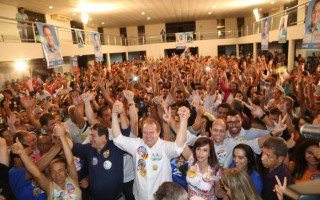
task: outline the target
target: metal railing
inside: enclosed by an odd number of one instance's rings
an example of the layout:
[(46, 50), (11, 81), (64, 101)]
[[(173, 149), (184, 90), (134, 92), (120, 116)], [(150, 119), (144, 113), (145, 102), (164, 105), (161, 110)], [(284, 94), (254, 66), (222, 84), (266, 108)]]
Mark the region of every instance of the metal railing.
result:
[[(28, 37), (24, 39), (20, 39), (19, 31), (17, 27), (18, 20), (4, 17), (0, 17), (0, 42), (26, 42), (37, 43), (36, 36), (38, 34), (35, 22), (26, 22)], [(110, 45), (127, 46), (160, 43), (174, 42), (176, 41), (174, 33), (170, 34), (166, 34), (164, 38), (160, 34), (153, 36), (140, 35), (136, 37), (125, 37), (109, 35), (100, 33), (101, 43), (103, 45)], [(218, 30), (215, 32), (201, 32), (197, 31), (193, 32), (193, 39), (196, 40), (224, 39), (231, 38), (235, 38), (249, 35), (261, 33), (261, 20), (248, 25), (243, 26), (237, 30)], [(298, 25), (304, 23), (304, 17), (298, 18), (298, 12), (305, 12), (307, 6), (310, 2), (306, 2), (276, 13), (269, 16), (271, 20), (270, 30), (277, 30), (282, 16), (288, 15), (288, 26)], [(54, 25), (59, 42), (63, 44), (76, 44), (75, 28), (71, 28), (56, 26)], [(91, 30), (80, 30), (82, 31), (85, 44), (92, 44)]]

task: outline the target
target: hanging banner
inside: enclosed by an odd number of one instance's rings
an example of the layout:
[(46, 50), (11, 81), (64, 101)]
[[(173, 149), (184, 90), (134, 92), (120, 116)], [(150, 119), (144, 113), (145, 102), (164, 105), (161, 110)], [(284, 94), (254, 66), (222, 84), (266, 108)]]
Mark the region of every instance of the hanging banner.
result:
[(193, 32), (186, 32), (185, 35), (186, 33), (186, 37), (187, 43), (193, 43)]
[(71, 72), (72, 76), (76, 76), (74, 75), (77, 74), (78, 70), (78, 66), (77, 57), (70, 57), (70, 62)]
[(82, 31), (77, 29), (78, 30), (75, 30), (76, 39), (78, 44), (78, 47), (79, 49), (84, 47), (84, 42), (83, 38)]
[(180, 33), (175, 33), (176, 39), (176, 48), (179, 49), (185, 49), (186, 47), (186, 33), (182, 33), (182, 32)]
[(278, 43), (286, 43), (287, 41), (287, 27), (288, 15), (284, 16), (282, 16), (280, 21), (279, 30), (278, 39)]
[(305, 23), (305, 32), (304, 34), (302, 48), (305, 49), (320, 49), (320, 28), (319, 24), (320, 14), (320, 1), (318, 0), (313, 0), (309, 2), (308, 10)]
[(101, 48), (100, 34), (96, 32), (91, 32), (92, 39), (94, 47), (95, 56), (95, 60), (98, 61), (103, 61), (103, 56)]
[(51, 25), (37, 22), (36, 25), (38, 30), (37, 41), (41, 42), (44, 53), (47, 63), (47, 67), (50, 68), (63, 65), (64, 64), (63, 59), (56, 34), (54, 27)]
[(266, 18), (262, 20), (261, 27), (261, 50), (268, 50), (269, 34), (270, 18)]

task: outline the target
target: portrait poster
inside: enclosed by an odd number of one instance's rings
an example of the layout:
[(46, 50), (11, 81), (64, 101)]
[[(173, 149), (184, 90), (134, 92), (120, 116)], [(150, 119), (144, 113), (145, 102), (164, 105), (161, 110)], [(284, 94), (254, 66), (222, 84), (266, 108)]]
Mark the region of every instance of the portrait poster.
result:
[(176, 39), (176, 48), (179, 49), (185, 49), (186, 47), (187, 42), (186, 41), (186, 33), (182, 32), (178, 33), (175, 33)]
[(286, 43), (287, 41), (287, 27), (288, 15), (284, 16), (282, 16), (280, 20), (279, 28), (278, 39), (278, 43)]
[(193, 43), (193, 38), (194, 40), (193, 36), (193, 32), (186, 32), (185, 35), (186, 33), (186, 37), (187, 43)]
[(98, 61), (103, 61), (103, 56), (101, 48), (100, 34), (96, 32), (91, 32), (92, 39), (94, 48), (95, 56), (95, 60)]
[(76, 29), (75, 32), (76, 38), (78, 45), (78, 47), (79, 49), (84, 47), (84, 42), (83, 38), (82, 31), (78, 29)]
[(70, 62), (71, 72), (72, 76), (73, 76), (77, 75), (78, 67), (77, 57), (73, 56), (74, 57), (70, 57)]
[(37, 28), (38, 30), (37, 41), (41, 42), (44, 53), (47, 63), (47, 67), (50, 68), (63, 65), (64, 63), (56, 33), (54, 27), (51, 25), (43, 23), (36, 23)]
[(270, 19), (271, 18), (266, 18), (262, 20), (261, 27), (261, 50), (268, 50), (269, 36)]
[(314, 0), (313, 0), (309, 2), (309, 4), (307, 14), (305, 22), (305, 31), (303, 39), (302, 49), (314, 49), (312, 50), (320, 49), (320, 28), (319, 24), (320, 14), (320, 1)]

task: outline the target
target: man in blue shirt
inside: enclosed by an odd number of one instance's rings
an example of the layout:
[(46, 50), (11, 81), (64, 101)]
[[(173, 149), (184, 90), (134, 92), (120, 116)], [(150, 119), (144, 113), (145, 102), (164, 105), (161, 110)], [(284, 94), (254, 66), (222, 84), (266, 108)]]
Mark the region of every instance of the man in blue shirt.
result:
[[(96, 124), (92, 126), (90, 134), (90, 144), (85, 144), (73, 143), (69, 140), (74, 155), (82, 158), (86, 160), (88, 164), (89, 177), (89, 183), (92, 196), (97, 200), (113, 200), (118, 199), (122, 197), (123, 181), (123, 156), (124, 152), (114, 145), (113, 141), (109, 140), (109, 134), (108, 130), (104, 125), (100, 124)], [(123, 134), (128, 136), (130, 133), (130, 126), (128, 129), (122, 130)]]
[(20, 36), (22, 42), (27, 42), (28, 37), (28, 33), (27, 31), (28, 25), (26, 21), (29, 21), (29, 19), (27, 15), (26, 13), (25, 15), (25, 9), (22, 7), (21, 6), (18, 10), (18, 14), (17, 12), (16, 17), (17, 21), (18, 19), (17, 26)]

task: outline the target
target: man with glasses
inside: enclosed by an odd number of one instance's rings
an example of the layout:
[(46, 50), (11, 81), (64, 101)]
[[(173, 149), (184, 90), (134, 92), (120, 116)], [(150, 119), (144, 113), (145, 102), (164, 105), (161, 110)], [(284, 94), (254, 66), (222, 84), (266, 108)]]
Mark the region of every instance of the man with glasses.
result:
[(229, 110), (227, 114), (226, 122), (227, 126), (227, 133), (226, 138), (232, 138), (239, 141), (250, 140), (269, 134), (274, 128), (274, 124), (270, 118), (264, 113), (260, 107), (257, 107), (256, 113), (255, 113), (257, 117), (258, 117), (264, 122), (267, 127), (267, 130), (264, 130), (253, 128), (246, 130), (242, 128), (242, 120), (241, 115), (238, 111), (234, 110)]

